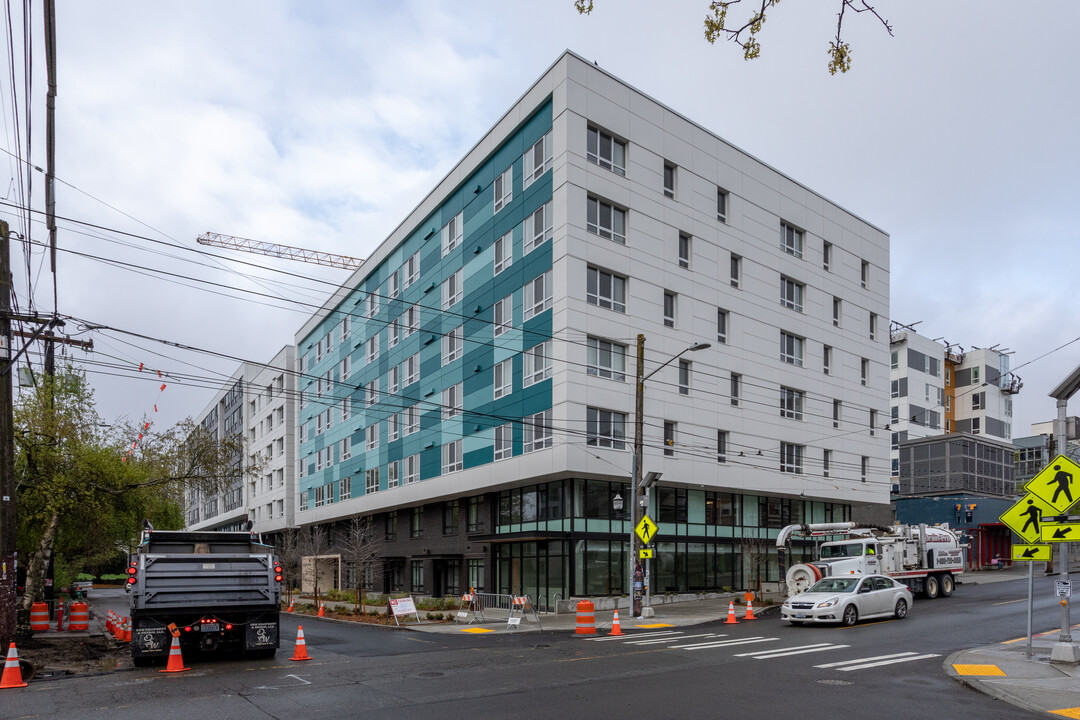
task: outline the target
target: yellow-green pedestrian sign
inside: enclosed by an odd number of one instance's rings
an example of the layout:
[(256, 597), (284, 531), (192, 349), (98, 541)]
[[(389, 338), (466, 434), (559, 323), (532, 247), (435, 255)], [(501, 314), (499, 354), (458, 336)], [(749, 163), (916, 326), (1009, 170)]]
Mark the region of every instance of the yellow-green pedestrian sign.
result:
[(1018, 501), (1000, 516), (1000, 521), (1012, 530), (1029, 544), (1041, 542), (1042, 537), (1041, 528), (1043, 516), (1055, 516), (1061, 514), (1052, 506), (1033, 493), (1028, 493)]
[(644, 515), (636, 527), (635, 532), (644, 544), (648, 545), (652, 540), (658, 528), (648, 515)]
[(1080, 523), (1043, 523), (1041, 531), (1042, 535), (1042, 542), (1080, 542)]
[(653, 559), (654, 555), (654, 550), (651, 548), (639, 549), (639, 559)]
[(1051, 561), (1052, 546), (1044, 544), (1035, 544), (1023, 545), (1017, 544), (1011, 546), (1011, 559), (1014, 561)]
[(1048, 503), (1057, 512), (1048, 514), (1063, 514), (1080, 499), (1080, 466), (1065, 456), (1059, 455), (1025, 485), (1025, 489)]

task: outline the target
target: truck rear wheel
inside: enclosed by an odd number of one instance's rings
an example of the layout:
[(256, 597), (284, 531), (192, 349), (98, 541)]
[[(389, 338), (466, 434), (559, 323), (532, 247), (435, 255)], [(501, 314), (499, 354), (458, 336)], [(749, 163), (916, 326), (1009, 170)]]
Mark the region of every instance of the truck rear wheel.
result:
[(925, 579), (925, 596), (929, 599), (934, 599), (938, 597), (940, 589), (939, 582), (937, 576), (929, 575)]
[(953, 593), (954, 587), (954, 577), (950, 574), (943, 574), (940, 579), (941, 593), (942, 597), (949, 597)]

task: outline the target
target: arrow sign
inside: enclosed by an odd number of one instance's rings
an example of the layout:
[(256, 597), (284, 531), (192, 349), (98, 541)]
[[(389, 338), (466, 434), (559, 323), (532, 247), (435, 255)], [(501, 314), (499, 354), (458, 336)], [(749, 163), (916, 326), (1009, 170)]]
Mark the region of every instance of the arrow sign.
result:
[(1043, 543), (1050, 542), (1065, 542), (1080, 541), (1080, 524), (1060, 523), (1042, 523), (1041, 530), (1041, 539)]
[(1018, 544), (1011, 546), (1011, 559), (1014, 561), (1049, 561), (1051, 558), (1052, 546), (1039, 544), (1033, 545), (1022, 545)]

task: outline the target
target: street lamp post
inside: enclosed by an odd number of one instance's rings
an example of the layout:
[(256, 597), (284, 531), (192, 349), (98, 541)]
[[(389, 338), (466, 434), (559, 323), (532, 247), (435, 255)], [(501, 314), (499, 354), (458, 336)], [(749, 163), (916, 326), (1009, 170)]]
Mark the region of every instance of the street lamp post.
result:
[[(1056, 429), (1056, 441), (1058, 454), (1067, 456), (1067, 402), (1080, 388), (1080, 365), (1048, 395), (1057, 401), (1058, 425)], [(1052, 648), (1050, 662), (1075, 664), (1080, 662), (1080, 646), (1074, 643), (1071, 634), (1069, 598), (1062, 598), (1061, 603), (1061, 622), (1059, 640)], [(1060, 578), (1064, 581), (1069, 581), (1069, 552), (1066, 544), (1062, 542), (1059, 557), (1059, 566)]]
[(628, 566), (628, 582), (632, 616), (637, 617), (642, 615), (641, 596), (640, 590), (647, 584), (642, 576), (642, 585), (638, 586), (635, 577), (639, 572), (640, 542), (635, 531), (649, 495), (642, 482), (643, 454), (644, 392), (644, 384), (649, 378), (687, 352), (702, 350), (711, 347), (711, 343), (699, 343), (684, 349), (647, 374), (644, 373), (644, 358), (645, 336), (639, 333), (637, 337), (635, 384), (635, 409), (633, 459), (630, 495), (628, 499), (630, 510), (630, 554)]

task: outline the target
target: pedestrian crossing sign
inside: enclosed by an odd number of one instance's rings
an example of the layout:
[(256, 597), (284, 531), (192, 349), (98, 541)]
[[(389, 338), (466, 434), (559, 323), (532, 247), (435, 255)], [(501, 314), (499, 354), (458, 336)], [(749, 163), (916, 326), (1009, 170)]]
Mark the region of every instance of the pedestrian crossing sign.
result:
[(1065, 456), (1059, 455), (1025, 485), (1025, 489), (1051, 505), (1057, 515), (1065, 514), (1068, 509), (1080, 499), (1080, 466)]
[(1021, 537), (1029, 544), (1039, 543), (1042, 537), (1041, 530), (1043, 516), (1055, 516), (1060, 514), (1053, 506), (1036, 495), (1029, 492), (1001, 515), (999, 520)]
[(1011, 559), (1014, 561), (1051, 561), (1052, 546), (1043, 544), (1036, 544), (1022, 545), (1016, 544), (1011, 546)]
[(657, 526), (648, 515), (644, 515), (638, 524), (635, 528), (635, 532), (641, 540), (643, 544), (647, 545), (651, 543), (658, 528)]

